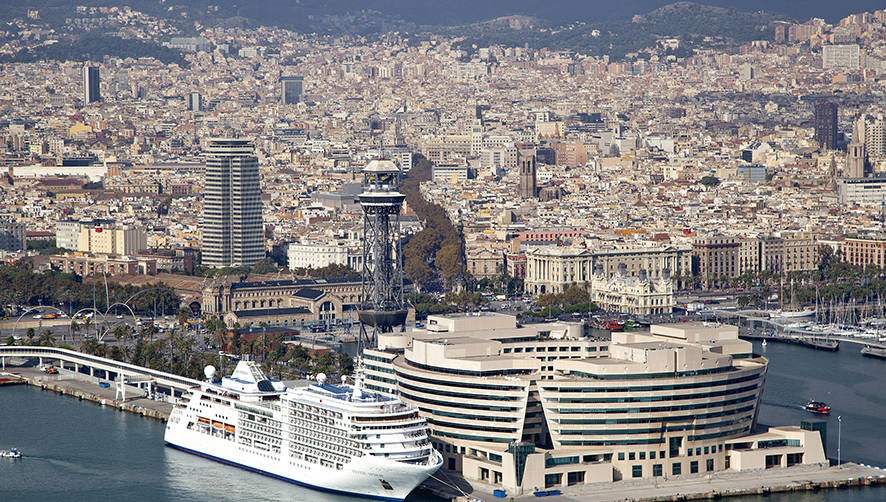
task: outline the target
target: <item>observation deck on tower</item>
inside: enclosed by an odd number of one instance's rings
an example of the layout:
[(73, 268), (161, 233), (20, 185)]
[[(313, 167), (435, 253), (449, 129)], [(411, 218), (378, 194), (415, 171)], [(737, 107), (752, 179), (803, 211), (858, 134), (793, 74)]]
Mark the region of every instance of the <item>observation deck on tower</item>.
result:
[(403, 299), (403, 273), (400, 231), (400, 215), (405, 195), (399, 192), (401, 171), (394, 162), (387, 160), (372, 160), (363, 170), (363, 192), (357, 196), (364, 213), (364, 228), (361, 303), (357, 314), (364, 331), (367, 326), (372, 327), (373, 338), (377, 332), (391, 332), (394, 326), (403, 326), (407, 315)]

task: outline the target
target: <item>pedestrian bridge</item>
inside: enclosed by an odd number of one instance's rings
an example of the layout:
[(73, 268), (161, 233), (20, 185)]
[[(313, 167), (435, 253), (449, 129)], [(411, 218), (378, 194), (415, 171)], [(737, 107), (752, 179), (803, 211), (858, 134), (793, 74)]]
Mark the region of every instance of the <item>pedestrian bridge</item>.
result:
[(76, 351), (62, 348), (38, 346), (6, 346), (0, 345), (0, 364), (5, 370), (6, 358), (29, 359), (38, 359), (41, 365), (52, 363), (61, 369), (70, 369), (78, 373), (83, 373), (110, 381), (150, 383), (152, 386), (169, 391), (171, 396), (180, 396), (183, 391), (201, 384), (200, 381), (165, 372), (114, 360), (91, 355)]

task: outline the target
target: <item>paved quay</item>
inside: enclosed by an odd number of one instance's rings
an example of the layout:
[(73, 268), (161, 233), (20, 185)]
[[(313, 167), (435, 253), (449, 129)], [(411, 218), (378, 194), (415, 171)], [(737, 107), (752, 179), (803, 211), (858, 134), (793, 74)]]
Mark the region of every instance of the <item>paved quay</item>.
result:
[[(782, 492), (810, 491), (870, 486), (878, 486), (886, 498), (886, 469), (852, 463), (845, 463), (838, 467), (801, 466), (761, 471), (721, 473), (696, 477), (618, 482), (602, 484), (592, 484), (560, 488), (562, 495), (547, 496), (542, 499), (552, 502), (648, 502), (715, 499), (732, 496), (768, 494)], [(439, 472), (437, 476), (447, 483), (434, 482), (433, 486), (427, 486), (432, 492), (460, 501), (480, 500), (490, 502), (497, 500), (540, 500), (530, 492), (515, 497), (509, 493), (504, 499), (493, 496), (493, 487), (471, 482), (473, 490), (466, 495), (457, 496), (455, 486), (466, 491), (467, 483), (450, 475), (441, 476)], [(848, 500), (852, 494), (847, 493)]]
[(58, 375), (49, 375), (36, 368), (29, 368), (25, 367), (13, 368), (7, 367), (7, 373), (21, 377), (30, 385), (61, 394), (92, 401), (103, 406), (110, 406), (125, 411), (165, 421), (171, 412), (173, 405), (166, 402), (149, 399), (142, 397), (138, 390), (128, 387), (127, 394), (133, 396), (123, 400), (115, 399), (116, 390), (114, 382), (110, 382), (112, 386), (105, 388), (97, 386), (100, 379), (78, 374), (62, 369)]

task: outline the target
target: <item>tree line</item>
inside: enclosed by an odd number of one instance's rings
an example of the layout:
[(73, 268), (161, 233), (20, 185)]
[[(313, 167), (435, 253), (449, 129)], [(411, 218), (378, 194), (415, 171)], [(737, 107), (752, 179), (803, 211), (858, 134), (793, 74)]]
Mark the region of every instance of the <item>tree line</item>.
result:
[(108, 282), (106, 294), (104, 281), (100, 278), (92, 278), (88, 283), (75, 274), (52, 271), (36, 273), (28, 262), (20, 262), (15, 264), (0, 267), (0, 301), (3, 305), (30, 306), (44, 305), (58, 307), (71, 312), (95, 306), (100, 310), (107, 309), (109, 305), (119, 302), (125, 302), (137, 314), (149, 314), (155, 311), (159, 314), (175, 313), (179, 310), (180, 299), (171, 287), (162, 283), (157, 283), (138, 286)]
[(420, 186), (422, 182), (430, 180), (432, 175), (433, 163), (417, 153), (413, 158), (413, 166), (403, 181), (401, 187), (409, 206), (424, 223), (424, 228), (410, 238), (403, 249), (405, 273), (419, 287), (442, 278), (448, 284), (452, 285), (456, 278), (465, 274), (465, 266), (460, 251), (462, 247), (463, 237), (450, 220), (444, 208), (425, 200), (421, 193)]

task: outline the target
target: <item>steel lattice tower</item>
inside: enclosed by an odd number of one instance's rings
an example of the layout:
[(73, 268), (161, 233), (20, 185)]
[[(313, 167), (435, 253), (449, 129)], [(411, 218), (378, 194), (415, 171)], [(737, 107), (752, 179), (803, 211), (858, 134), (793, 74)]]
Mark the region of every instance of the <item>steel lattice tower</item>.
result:
[[(399, 192), (400, 180), (400, 170), (391, 160), (373, 160), (363, 170), (363, 192), (358, 196), (364, 215), (364, 226), (361, 302), (358, 317), (361, 323), (361, 335), (374, 339), (377, 334), (393, 331), (394, 326), (403, 326), (407, 315), (403, 299), (403, 273), (400, 231), (400, 214), (405, 196)], [(371, 333), (367, 333), (367, 327), (371, 327)]]

